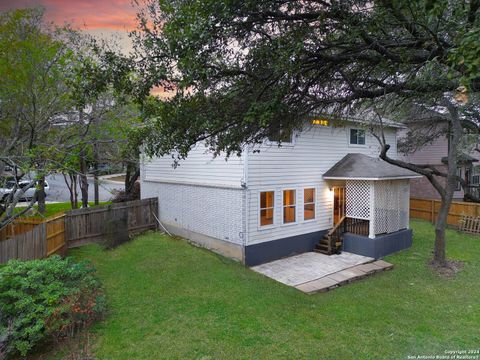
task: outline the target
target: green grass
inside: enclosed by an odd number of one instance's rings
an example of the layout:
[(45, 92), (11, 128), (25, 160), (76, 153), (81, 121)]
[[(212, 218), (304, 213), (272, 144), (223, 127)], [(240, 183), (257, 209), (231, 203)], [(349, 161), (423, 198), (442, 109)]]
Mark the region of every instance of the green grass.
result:
[[(38, 205), (33, 205), (34, 212), (30, 213), (24, 217), (36, 217), (34, 218), (43, 217), (49, 217), (59, 213), (63, 213), (64, 212), (72, 209), (71, 206), (70, 202), (64, 202), (60, 203), (47, 203), (46, 206), (46, 212), (43, 216), (38, 213)], [(109, 204), (112, 202), (100, 202), (99, 205), (104, 205)], [(18, 207), (14, 210), (17, 211), (21, 211), (23, 207)], [(89, 206), (93, 207), (94, 205), (95, 207), (94, 202), (89, 202)]]
[(233, 262), (202, 249), (196, 248), (183, 241), (152, 233), (142, 236), (112, 251), (104, 251), (97, 245), (86, 246), (71, 252), (78, 259), (91, 259), (97, 268), (107, 293), (110, 309), (106, 319), (91, 330), (94, 338), (92, 348), (98, 359), (150, 359), (167, 358), (190, 359), (276, 359), (283, 358), (344, 359), (405, 359), (408, 355), (431, 354), (443, 354), (445, 350), (478, 348), (480, 316), (480, 238), (449, 231), (447, 247), (449, 259), (462, 260), (465, 264), (463, 270), (451, 279), (439, 278), (427, 265), (433, 245), (433, 227), (425, 222), (415, 221), (411, 223), (415, 234), (413, 248), (384, 259), (396, 265), (394, 269), (326, 293), (307, 295), (269, 279)]

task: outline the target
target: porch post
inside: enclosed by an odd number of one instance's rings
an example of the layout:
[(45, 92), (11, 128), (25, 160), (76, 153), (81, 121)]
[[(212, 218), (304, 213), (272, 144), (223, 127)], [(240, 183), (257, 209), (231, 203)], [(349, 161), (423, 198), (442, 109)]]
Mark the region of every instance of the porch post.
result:
[(406, 194), (403, 196), (406, 196), (405, 206), (403, 210), (406, 212), (406, 229), (409, 229), (409, 223), (410, 205), (410, 180), (406, 180), (407, 185), (406, 186)]
[(374, 224), (375, 220), (375, 198), (374, 185), (374, 181), (369, 181), (370, 184), (369, 189), (370, 187), (369, 196), (369, 238), (375, 238), (375, 228)]

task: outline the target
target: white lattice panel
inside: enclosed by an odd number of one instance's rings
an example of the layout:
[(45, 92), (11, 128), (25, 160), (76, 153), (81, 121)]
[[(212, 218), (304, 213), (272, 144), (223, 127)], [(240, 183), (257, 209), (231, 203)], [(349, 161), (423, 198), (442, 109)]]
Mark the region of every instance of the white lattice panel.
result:
[(409, 181), (407, 180), (403, 180), (401, 181), (400, 190), (400, 229), (404, 229), (409, 227), (409, 212), (410, 206), (409, 202), (410, 196), (410, 190)]
[(371, 186), (370, 181), (349, 180), (351, 181), (346, 181), (346, 216), (353, 218), (369, 220), (370, 218), (370, 196)]
[(374, 230), (375, 234), (390, 233), (406, 228), (408, 225), (408, 203), (409, 189), (408, 180), (393, 180), (391, 181), (376, 181), (374, 184)]

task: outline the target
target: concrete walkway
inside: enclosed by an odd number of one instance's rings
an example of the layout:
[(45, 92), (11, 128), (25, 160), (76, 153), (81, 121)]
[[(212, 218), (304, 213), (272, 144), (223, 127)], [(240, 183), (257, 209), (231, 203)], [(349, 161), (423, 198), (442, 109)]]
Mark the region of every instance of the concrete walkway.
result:
[(306, 293), (312, 293), (322, 291), (326, 291), (339, 286), (365, 277), (380, 271), (391, 269), (394, 266), (381, 260), (376, 261), (372, 258), (345, 252), (338, 255), (332, 255), (330, 256), (314, 252), (310, 252), (274, 261), (253, 267), (252, 270), (262, 274), (287, 285), (292, 286)]

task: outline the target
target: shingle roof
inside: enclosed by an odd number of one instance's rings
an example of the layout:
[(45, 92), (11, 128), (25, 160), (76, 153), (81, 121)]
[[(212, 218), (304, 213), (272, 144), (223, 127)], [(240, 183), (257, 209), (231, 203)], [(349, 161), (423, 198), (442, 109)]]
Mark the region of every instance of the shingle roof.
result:
[(421, 175), (409, 170), (390, 164), (383, 160), (356, 153), (349, 153), (326, 172), (323, 176), (324, 179), (338, 179), (353, 180), (378, 180), (397, 179), (414, 178), (421, 177)]
[[(461, 153), (458, 157), (458, 163), (463, 165), (464, 164), (468, 164), (474, 162), (478, 162), (479, 160), (467, 154), (463, 153)], [(441, 160), (442, 163), (447, 164), (448, 164), (448, 157), (442, 157)]]

